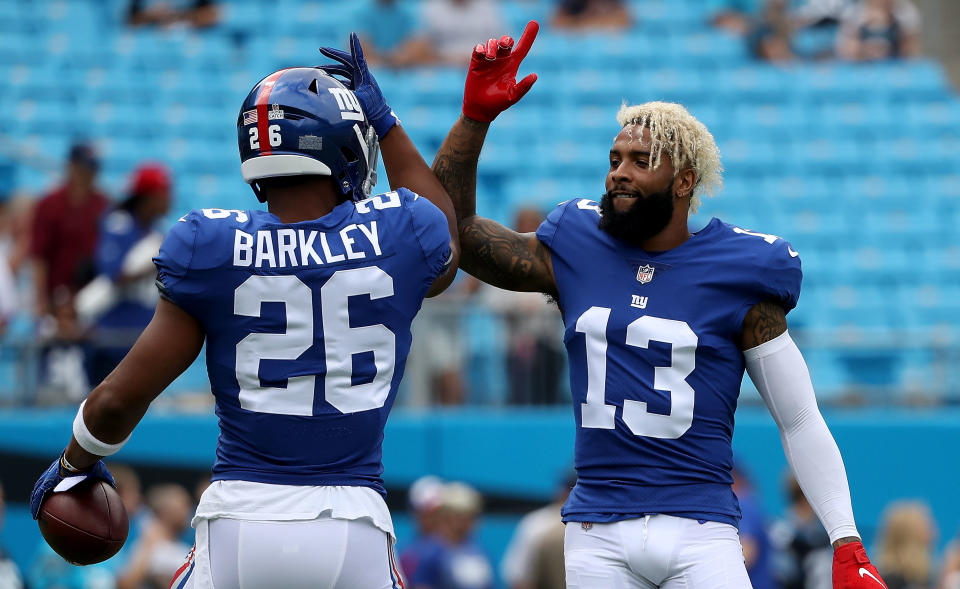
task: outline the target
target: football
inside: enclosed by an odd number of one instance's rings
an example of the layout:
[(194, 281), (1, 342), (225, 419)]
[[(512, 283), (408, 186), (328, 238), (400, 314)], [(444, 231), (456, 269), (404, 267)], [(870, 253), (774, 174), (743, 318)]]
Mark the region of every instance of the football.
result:
[(41, 533), (51, 548), (71, 564), (84, 565), (99, 563), (115, 555), (122, 547), (128, 535), (129, 523), (125, 508), (116, 490), (106, 481), (88, 479), (65, 491), (50, 494), (43, 503), (39, 511), (38, 522)]

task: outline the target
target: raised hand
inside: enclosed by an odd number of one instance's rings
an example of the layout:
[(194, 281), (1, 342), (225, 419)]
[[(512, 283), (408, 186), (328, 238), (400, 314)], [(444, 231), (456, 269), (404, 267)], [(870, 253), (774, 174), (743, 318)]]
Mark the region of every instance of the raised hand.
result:
[(516, 47), (512, 38), (506, 35), (499, 39), (490, 39), (485, 43), (477, 44), (474, 50), (466, 79), (463, 106), (463, 113), (471, 119), (482, 122), (491, 122), (502, 112), (520, 100), (530, 89), (538, 77), (534, 72), (517, 82), (516, 77), (521, 62), (526, 57), (539, 30), (538, 21), (529, 21)]
[(350, 53), (329, 47), (319, 48), (322, 54), (342, 64), (320, 66), (321, 69), (331, 75), (338, 75), (344, 77), (348, 82), (348, 86), (355, 94), (368, 120), (380, 139), (394, 126), (398, 124), (399, 120), (388, 105), (375, 79), (370, 72), (357, 34), (353, 32), (349, 37)]
[(31, 514), (34, 519), (38, 518), (40, 508), (46, 496), (50, 493), (65, 491), (88, 478), (103, 479), (116, 489), (116, 483), (102, 460), (97, 461), (91, 468), (78, 472), (68, 472), (62, 468), (61, 457), (54, 461), (44, 472), (35, 484), (30, 499), (30, 508)]
[(834, 589), (886, 589), (886, 585), (876, 568), (870, 561), (861, 542), (857, 541), (842, 545), (836, 548), (834, 552), (832, 575)]

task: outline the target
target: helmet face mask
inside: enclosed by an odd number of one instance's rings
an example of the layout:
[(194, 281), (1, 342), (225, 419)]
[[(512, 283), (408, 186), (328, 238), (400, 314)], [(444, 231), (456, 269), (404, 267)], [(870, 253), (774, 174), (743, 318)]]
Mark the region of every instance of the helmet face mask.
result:
[(369, 124), (355, 96), (339, 81), (317, 68), (291, 68), (276, 72), (260, 81), (247, 96), (239, 113), (237, 124), (241, 169), (245, 181), (250, 184), (261, 203), (265, 200), (257, 185), (257, 180), (274, 177), (306, 175), (330, 175), (340, 193), (347, 198), (358, 201), (368, 196), (376, 182), (376, 165), (379, 149), (375, 132)]

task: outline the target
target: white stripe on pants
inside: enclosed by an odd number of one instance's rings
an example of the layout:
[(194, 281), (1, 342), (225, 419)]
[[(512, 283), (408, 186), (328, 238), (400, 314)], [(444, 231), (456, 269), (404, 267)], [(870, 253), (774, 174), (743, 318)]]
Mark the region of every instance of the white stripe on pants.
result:
[(696, 520), (665, 515), (654, 515), (617, 522), (581, 525), (575, 522), (567, 523), (565, 535), (566, 584), (568, 589), (751, 589), (751, 585), (744, 565), (742, 549), (736, 528), (728, 524), (709, 521), (701, 524)]

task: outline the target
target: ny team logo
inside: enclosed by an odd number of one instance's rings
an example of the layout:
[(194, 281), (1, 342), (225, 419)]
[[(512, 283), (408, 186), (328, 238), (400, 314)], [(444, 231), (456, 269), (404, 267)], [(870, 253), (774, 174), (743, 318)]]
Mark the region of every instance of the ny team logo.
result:
[(655, 268), (648, 264), (647, 265), (641, 266), (638, 270), (637, 276), (636, 278), (639, 283), (644, 284), (651, 282), (654, 274)]

